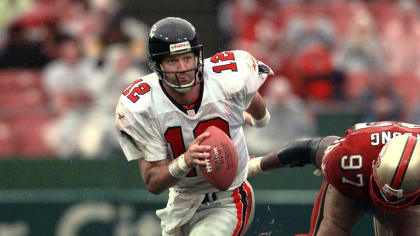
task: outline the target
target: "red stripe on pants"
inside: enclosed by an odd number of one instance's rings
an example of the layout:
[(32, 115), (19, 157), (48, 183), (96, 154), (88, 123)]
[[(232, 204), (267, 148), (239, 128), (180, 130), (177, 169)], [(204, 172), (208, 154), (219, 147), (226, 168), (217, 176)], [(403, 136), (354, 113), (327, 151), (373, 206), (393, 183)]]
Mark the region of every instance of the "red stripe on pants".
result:
[(236, 205), (237, 215), (237, 223), (234, 231), (232, 235), (233, 236), (237, 236), (238, 233), (241, 227), (242, 223), (242, 211), (243, 205), (240, 198), (242, 198), (241, 197), (239, 193), (239, 188), (236, 188), (233, 192), (232, 196), (235, 204)]
[(244, 228), (243, 235), (245, 232), (245, 230), (248, 224), (249, 219), (251, 214), (252, 204), (253, 202), (251, 189), (245, 181), (244, 186), (244, 188), (247, 194), (247, 202), (248, 202), (246, 211), (246, 215)]
[(311, 218), (310, 232), (306, 234), (297, 234), (294, 236), (314, 236), (317, 232), (317, 224), (319, 228), (319, 225), (323, 218), (323, 210), (323, 206), (322, 202), (324, 201), (328, 185), (328, 181), (324, 180), (321, 187), (317, 198), (314, 204), (314, 205)]

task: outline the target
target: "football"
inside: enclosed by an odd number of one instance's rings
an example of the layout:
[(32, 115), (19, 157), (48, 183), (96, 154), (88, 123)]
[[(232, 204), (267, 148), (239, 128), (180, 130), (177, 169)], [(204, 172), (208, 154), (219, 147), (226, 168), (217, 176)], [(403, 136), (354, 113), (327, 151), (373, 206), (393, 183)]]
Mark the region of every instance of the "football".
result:
[(227, 190), (232, 184), (235, 178), (237, 172), (238, 164), (238, 159), (236, 150), (231, 140), (225, 132), (215, 126), (210, 126), (205, 130), (210, 133), (210, 136), (204, 139), (200, 144), (203, 145), (207, 145), (211, 146), (210, 157), (206, 159), (206, 165), (200, 167), (201, 172), (202, 170), (203, 175), (206, 179), (209, 182), (216, 188), (223, 191)]

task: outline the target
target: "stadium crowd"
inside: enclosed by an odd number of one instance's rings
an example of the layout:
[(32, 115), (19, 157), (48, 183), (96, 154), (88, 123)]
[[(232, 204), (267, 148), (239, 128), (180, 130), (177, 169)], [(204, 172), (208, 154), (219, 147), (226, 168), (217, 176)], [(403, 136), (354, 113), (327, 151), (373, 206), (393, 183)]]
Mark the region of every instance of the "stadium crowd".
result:
[(1, 116), (0, 121), (0, 155), (6, 158), (10, 156), (22, 156), (26, 158), (48, 158), (52, 156), (60, 158), (71, 158), (77, 156), (88, 158), (106, 158), (119, 151), (113, 128), (113, 116), (120, 93), (131, 81), (148, 72), (145, 40), (149, 27), (138, 19), (122, 14), (122, 7), (118, 1), (110, 0), (105, 1), (63, 0), (56, 1), (42, 0), (32, 1), (20, 0), (18, 1), (6, 1), (3, 10), (16, 12), (13, 16), (3, 15), (0, 46), (0, 80), (2, 84), (0, 99)]
[[(246, 130), (250, 152), (256, 154), (274, 149), (291, 139), (317, 135), (316, 107), (335, 104), (335, 108), (352, 110), (357, 121), (397, 120), (415, 123), (420, 123), (420, 65), (420, 49), (417, 42), (420, 38), (419, 2), (414, 0), (382, 1), (337, 0), (333, 1), (228, 0), (219, 2), (218, 17), (222, 46), (227, 49), (245, 49), (257, 58), (265, 62), (275, 71), (275, 75), (268, 79), (259, 92), (265, 96), (273, 121), (263, 130)], [(113, 125), (115, 106), (122, 90), (139, 76), (150, 73), (147, 62), (145, 37), (150, 27), (138, 17), (124, 14), (124, 5), (118, 0), (6, 0), (0, 4), (0, 159), (20, 156), (26, 158), (109, 158), (120, 152), (114, 133)], [(252, 146), (252, 140), (266, 140), (265, 145)], [(272, 131), (282, 129), (284, 138)]]

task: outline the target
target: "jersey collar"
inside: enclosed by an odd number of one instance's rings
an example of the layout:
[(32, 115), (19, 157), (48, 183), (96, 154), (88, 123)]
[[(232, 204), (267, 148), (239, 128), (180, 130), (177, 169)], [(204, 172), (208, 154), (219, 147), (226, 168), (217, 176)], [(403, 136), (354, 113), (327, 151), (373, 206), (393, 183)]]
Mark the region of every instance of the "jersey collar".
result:
[(200, 89), (199, 96), (195, 103), (194, 102), (194, 106), (188, 109), (186, 108), (182, 105), (176, 102), (167, 92), (164, 88), (164, 86), (162, 80), (159, 80), (159, 83), (161, 88), (168, 99), (181, 111), (187, 115), (191, 117), (192, 117), (197, 113), (198, 113), (199, 108), (201, 105), (204, 89), (204, 81), (202, 78), (202, 76), (200, 76)]

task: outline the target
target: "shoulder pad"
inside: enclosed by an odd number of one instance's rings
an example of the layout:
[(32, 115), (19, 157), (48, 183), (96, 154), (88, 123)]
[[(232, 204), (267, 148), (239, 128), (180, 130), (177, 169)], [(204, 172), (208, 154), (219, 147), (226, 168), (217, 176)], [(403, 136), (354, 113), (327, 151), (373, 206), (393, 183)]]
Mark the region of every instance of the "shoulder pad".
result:
[(210, 58), (207, 58), (204, 64), (204, 73), (207, 80), (216, 81), (227, 94), (236, 94), (240, 96), (245, 96), (248, 94), (255, 93), (264, 82), (268, 75), (272, 70), (266, 65), (255, 58), (248, 52), (240, 50), (235, 50), (231, 51), (228, 51), (217, 53)]
[(139, 112), (143, 110), (147, 110), (152, 104), (152, 95), (160, 90), (158, 81), (160, 80), (155, 73), (153, 73), (138, 79), (135, 81), (127, 88), (123, 91), (119, 102), (123, 104), (127, 110)]
[(356, 197), (360, 197), (367, 193), (369, 189), (369, 181), (372, 163), (372, 157), (374, 158), (378, 155), (370, 152), (366, 152), (366, 143), (355, 143), (358, 139), (351, 139), (348, 135), (345, 139), (341, 139), (331, 145), (326, 151), (322, 161), (322, 169), (326, 179), (330, 183), (341, 193), (346, 196), (351, 198)]

